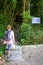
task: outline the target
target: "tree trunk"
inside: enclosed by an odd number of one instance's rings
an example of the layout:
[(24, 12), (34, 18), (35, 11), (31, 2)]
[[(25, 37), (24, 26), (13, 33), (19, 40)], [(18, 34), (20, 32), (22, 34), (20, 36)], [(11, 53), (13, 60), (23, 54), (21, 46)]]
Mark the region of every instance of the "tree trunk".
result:
[(23, 5), (24, 3), (23, 9), (25, 13), (25, 0), (23, 0)]

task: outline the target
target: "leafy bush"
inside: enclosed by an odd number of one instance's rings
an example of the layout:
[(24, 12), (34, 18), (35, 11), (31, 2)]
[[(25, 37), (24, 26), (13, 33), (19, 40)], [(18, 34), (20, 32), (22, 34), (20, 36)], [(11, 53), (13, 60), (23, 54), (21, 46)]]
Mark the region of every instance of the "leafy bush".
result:
[(43, 31), (41, 30), (34, 30), (31, 24), (29, 24), (23, 23), (21, 26), (21, 43), (22, 45), (31, 44), (42, 44), (43, 42)]
[[(32, 28), (30, 24), (23, 23), (21, 27), (21, 41), (23, 44), (27, 44), (29, 42), (29, 39), (31, 35)], [(24, 41), (26, 41), (24, 42)], [(25, 42), (27, 42), (25, 43)]]
[(21, 45), (25, 45), (29, 42), (24, 38), (22, 38), (21, 41), (22, 42)]

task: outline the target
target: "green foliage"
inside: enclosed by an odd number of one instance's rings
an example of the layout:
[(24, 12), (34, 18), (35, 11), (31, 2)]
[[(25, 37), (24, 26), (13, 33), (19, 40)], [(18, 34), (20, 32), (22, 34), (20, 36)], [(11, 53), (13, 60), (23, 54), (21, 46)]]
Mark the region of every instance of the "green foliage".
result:
[(10, 22), (10, 17), (4, 14), (0, 14), (0, 38), (4, 38), (4, 33), (6, 29), (6, 27)]
[(0, 24), (7, 24), (9, 22), (10, 18), (8, 15), (0, 13)]
[(6, 45), (2, 45), (4, 46), (0, 46), (0, 56), (3, 56), (4, 52), (5, 54), (6, 49)]
[[(9, 18), (10, 20), (10, 23), (13, 24), (12, 20), (13, 22), (14, 20), (14, 11), (16, 7), (17, 0), (0, 0), (0, 3), (3, 3), (1, 4), (0, 5), (0, 13), (3, 13), (1, 14), (0, 15), (2, 19), (3, 18), (2, 20), (4, 20), (2, 21), (6, 23), (3, 24), (5, 24), (9, 23), (7, 21), (9, 21)], [(8, 17), (12, 17), (10, 18)], [(1, 22), (1, 19), (0, 20)], [(5, 21), (6, 20), (6, 22)]]
[[(30, 33), (32, 31), (32, 28), (30, 24), (26, 24), (26, 23), (24, 23), (21, 25), (21, 36), (22, 36), (21, 41), (24, 44), (25, 44), (24, 42), (27, 42), (26, 44), (28, 43), (30, 35), (31, 36), (31, 33)], [(22, 38), (24, 38), (22, 39)], [(24, 42), (23, 42), (24, 41)]]
[(23, 17), (23, 22), (27, 23), (31, 23), (32, 21), (33, 16), (31, 16), (29, 15), (29, 11), (25, 11), (21, 14)]
[(21, 27), (21, 31), (24, 32), (31, 31), (32, 29), (31, 25), (30, 24), (22, 23)]
[(12, 4), (14, 9), (16, 8), (16, 4), (17, 0), (12, 0)]
[[(22, 45), (31, 44), (43, 44), (43, 31), (38, 29), (37, 29), (37, 31), (35, 27), (35, 31), (32, 25), (30, 24), (23, 23), (21, 26), (21, 43)], [(38, 28), (38, 26), (36, 27)]]
[(1, 58), (3, 54), (1, 50), (0, 53)]
[(28, 41), (24, 38), (22, 38), (21, 41), (21, 45), (27, 45)]

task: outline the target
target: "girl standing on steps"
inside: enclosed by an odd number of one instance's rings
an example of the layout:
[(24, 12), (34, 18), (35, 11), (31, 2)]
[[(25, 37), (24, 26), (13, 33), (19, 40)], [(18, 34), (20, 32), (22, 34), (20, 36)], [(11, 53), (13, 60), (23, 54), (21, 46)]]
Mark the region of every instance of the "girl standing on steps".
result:
[(7, 31), (5, 31), (5, 41), (7, 45), (8, 55), (8, 59), (10, 57), (11, 53), (11, 49), (13, 46), (15, 42), (14, 34), (13, 30), (10, 29), (12, 29), (11, 25), (8, 25), (7, 27)]

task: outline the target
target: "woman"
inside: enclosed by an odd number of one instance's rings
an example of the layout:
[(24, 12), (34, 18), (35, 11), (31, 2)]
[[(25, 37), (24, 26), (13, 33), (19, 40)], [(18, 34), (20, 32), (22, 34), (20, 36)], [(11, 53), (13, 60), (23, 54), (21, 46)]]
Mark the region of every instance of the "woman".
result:
[(13, 30), (10, 29), (12, 29), (11, 25), (8, 25), (7, 27), (7, 31), (5, 31), (5, 40), (7, 45), (8, 53), (8, 59), (10, 57), (11, 53), (11, 48), (13, 44), (14, 46), (15, 41), (14, 34)]

